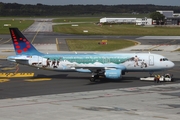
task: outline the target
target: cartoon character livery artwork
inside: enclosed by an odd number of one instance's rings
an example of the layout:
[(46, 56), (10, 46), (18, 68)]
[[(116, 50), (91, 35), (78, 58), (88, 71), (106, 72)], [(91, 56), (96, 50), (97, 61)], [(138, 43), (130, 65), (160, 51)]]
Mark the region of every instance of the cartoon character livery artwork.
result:
[(10, 31), (16, 55), (14, 56), (9, 56), (7, 59), (10, 61), (18, 62), (17, 63), (48, 70), (53, 70), (63, 72), (63, 71), (76, 72), (92, 73), (92, 76), (89, 81), (94, 81), (100, 77), (98, 76), (103, 76), (109, 79), (113, 79), (117, 80), (121, 78), (126, 72), (147, 72), (151, 73), (153, 72), (166, 70), (171, 68), (174, 67), (174, 63), (168, 60), (168, 59), (161, 55), (148, 53), (137, 53), (139, 54), (131, 53), (96, 53), (98, 54), (91, 53), (85, 54), (87, 53), (81, 53), (77, 54), (73, 53), (66, 54), (68, 53), (56, 54), (44, 54), (38, 51), (26, 38), (18, 29), (19, 28), (10, 28)]

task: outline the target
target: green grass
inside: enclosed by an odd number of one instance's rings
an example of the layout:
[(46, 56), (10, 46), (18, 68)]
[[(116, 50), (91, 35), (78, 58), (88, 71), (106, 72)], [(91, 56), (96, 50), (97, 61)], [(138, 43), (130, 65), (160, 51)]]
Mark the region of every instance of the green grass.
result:
[[(75, 34), (94, 35), (125, 35), (140, 36), (144, 36), (148, 35), (153, 36), (179, 36), (180, 34), (180, 27), (147, 27), (132, 25), (126, 24), (116, 25), (112, 25), (112, 27), (109, 26), (111, 25), (103, 25), (102, 27), (95, 24), (95, 23), (99, 22), (99, 21), (101, 17), (65, 17), (60, 19), (56, 19), (52, 22), (59, 23), (70, 23), (68, 24), (57, 25), (53, 26), (54, 33), (55, 32), (66, 33), (71, 34)], [(79, 25), (80, 26), (75, 27), (70, 25), (74, 23), (72, 22), (86, 22), (84, 23), (75, 23)], [(84, 33), (83, 31), (88, 29), (88, 33)], [(129, 14), (123, 14), (127, 16)], [(129, 17), (132, 17), (132, 15), (129, 15)]]
[[(96, 23), (100, 21), (98, 20), (102, 17), (63, 17), (55, 19), (54, 18), (53, 22), (58, 23), (68, 23), (70, 24), (57, 25), (53, 26), (53, 30), (54, 32), (63, 33), (73, 34), (92, 35), (114, 35), (141, 36), (180, 36), (180, 27), (145, 27), (133, 25), (124, 24), (120, 25), (112, 25), (112, 27), (109, 26), (111, 25), (103, 25), (102, 27), (95, 24)], [(32, 20), (24, 20), (27, 18), (22, 18), (22, 22), (20, 23), (19, 24), (19, 20), (15, 19), (13, 22), (10, 18), (7, 18), (7, 20), (0, 20), (0, 34), (9, 34), (9, 30), (7, 29), (10, 27), (5, 27), (4, 24), (11, 24), (11, 27), (17, 27), (21, 30), (23, 30), (30, 26), (34, 21)], [(84, 22), (82, 23), (74, 23), (80, 25), (78, 26), (72, 26), (70, 25), (74, 22)], [(82, 32), (85, 30), (89, 30), (88, 31), (87, 33)], [(132, 15), (129, 15), (129, 17), (132, 17)], [(1, 18), (4, 19), (6, 18)]]
[(73, 51), (111, 51), (119, 49), (121, 49), (132, 46), (136, 44), (138, 43), (126, 40), (108, 40), (106, 45), (98, 44), (98, 43), (102, 41), (100, 40), (77, 40), (70, 39), (66, 40), (66, 41), (70, 50)]
[[(70, 25), (72, 24), (61, 25), (57, 25), (53, 26), (53, 30), (56, 32), (64, 33), (75, 34), (93, 35), (125, 35), (140, 36), (144, 36), (148, 35), (153, 36), (179, 36), (180, 34), (180, 27), (145, 27), (133, 25), (121, 24), (123, 25), (112, 25), (110, 28), (110, 25), (103, 25), (102, 27), (92, 23), (85, 23), (81, 24), (77, 24), (80, 26), (74, 27)], [(88, 30), (88, 33), (84, 33), (83, 30)]]
[[(21, 30), (23, 30), (27, 28), (32, 24), (33, 24), (34, 21), (32, 20), (22, 20), (20, 24), (20, 20), (13, 20), (15, 21), (11, 20), (0, 20), (0, 34), (9, 34), (9, 27), (17, 27)], [(11, 24), (11, 26), (4, 26), (4, 24)]]

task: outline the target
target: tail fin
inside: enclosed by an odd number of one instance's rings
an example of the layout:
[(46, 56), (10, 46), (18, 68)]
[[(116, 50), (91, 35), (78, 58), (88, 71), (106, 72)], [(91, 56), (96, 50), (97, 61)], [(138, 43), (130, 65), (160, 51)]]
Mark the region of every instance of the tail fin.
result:
[(17, 55), (34, 55), (43, 54), (41, 53), (37, 50), (36, 49), (26, 38), (19, 30), (18, 28), (9, 28), (12, 39), (12, 40), (16, 54)]

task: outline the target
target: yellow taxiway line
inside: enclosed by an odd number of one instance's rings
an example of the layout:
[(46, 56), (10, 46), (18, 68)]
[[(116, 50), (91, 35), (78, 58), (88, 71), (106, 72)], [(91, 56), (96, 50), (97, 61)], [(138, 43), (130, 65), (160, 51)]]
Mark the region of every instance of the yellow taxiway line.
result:
[(5, 68), (0, 69), (4, 71), (11, 70), (17, 69), (13, 67), (12, 68), (8, 67), (10, 68), (7, 67)]
[(9, 56), (6, 56), (0, 55), (0, 59), (5, 59)]
[(33, 77), (34, 75), (34, 73), (0, 73), (0, 78), (16, 78), (29, 77)]
[(23, 81), (30, 82), (35, 82), (48, 81), (53, 80), (50, 78), (37, 78), (33, 79), (27, 79)]
[[(15, 64), (17, 65), (13, 67), (7, 67), (0, 69), (4, 71), (17, 69), (19, 64)], [(0, 72), (0, 74), (1, 74), (1, 73)]]
[(0, 79), (0, 83), (7, 82), (10, 80), (8, 79)]
[(57, 51), (60, 51), (59, 43), (57, 37), (56, 40)]

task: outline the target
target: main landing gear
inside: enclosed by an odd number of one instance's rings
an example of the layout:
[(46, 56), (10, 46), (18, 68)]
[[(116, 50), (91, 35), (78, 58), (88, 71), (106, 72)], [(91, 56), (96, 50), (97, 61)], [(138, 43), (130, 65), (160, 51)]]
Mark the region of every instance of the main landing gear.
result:
[(95, 82), (100, 81), (98, 79), (103, 76), (104, 76), (104, 70), (99, 69), (95, 71), (93, 71), (92, 76), (90, 79), (91, 82)]
[(91, 82), (95, 82), (97, 78), (98, 80), (99, 76), (98, 74), (96, 75), (92, 75), (92, 77), (90, 79)]

